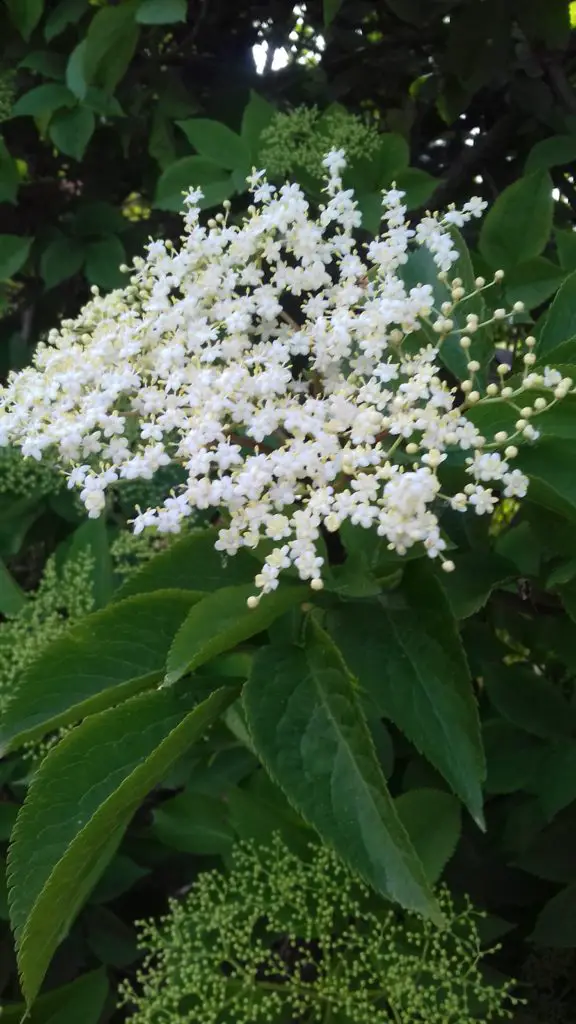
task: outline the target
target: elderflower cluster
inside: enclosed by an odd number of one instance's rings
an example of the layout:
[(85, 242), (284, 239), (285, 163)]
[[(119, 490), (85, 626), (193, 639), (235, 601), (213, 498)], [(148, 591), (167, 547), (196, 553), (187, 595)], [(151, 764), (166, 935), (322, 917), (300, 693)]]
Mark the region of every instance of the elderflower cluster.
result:
[[(326, 156), (326, 200), (314, 217), (300, 186), (288, 183), (277, 190), (257, 171), (250, 176), (253, 204), (239, 224), (230, 220), (229, 211), (201, 225), (198, 189), (187, 194), (182, 246), (152, 240), (145, 258), (136, 259), (130, 285), (103, 298), (97, 295), (74, 321), (65, 321), (36, 352), (33, 366), (13, 375), (0, 394), (0, 444), (14, 443), (36, 460), (52, 452), (69, 473), (68, 486), (78, 488), (89, 517), (98, 517), (105, 508), (107, 490), (118, 480), (150, 479), (171, 462), (185, 469), (185, 481), (158, 507), (143, 508), (133, 520), (136, 534), (151, 526), (163, 533), (177, 532), (194, 510), (219, 509), (221, 527), (216, 547), (229, 555), (265, 542), (270, 549), (254, 582), (261, 594), (276, 589), (281, 571), (291, 567), (316, 590), (322, 587), (321, 535), (348, 522), (359, 528), (372, 528), (401, 556), (416, 544), (450, 570), (438, 519), (443, 506), (491, 514), (501, 493), (507, 498), (525, 495), (528, 480), (512, 463), (519, 450), (508, 441), (538, 437), (530, 417), (547, 407), (573, 387), (553, 371), (530, 375), (516, 388), (489, 384), (483, 402), (495, 395), (514, 403), (525, 387), (544, 387), (553, 393), (522, 410), (514, 432), (485, 439), (467, 413), (482, 399), (476, 385), (481, 364), (471, 358), (460, 398), (439, 367), (443, 343), (456, 335), (465, 353), (481, 324), (477, 313), (467, 313), (465, 329), (454, 320), (465, 292), (459, 277), (450, 282), (451, 300), (435, 310), (431, 284), (406, 285), (403, 276), (413, 245), (428, 250), (444, 283), (458, 255), (450, 227), (480, 216), (486, 204), (476, 197), (441, 217), (429, 214), (414, 228), (408, 225), (402, 192), (394, 188), (382, 194), (383, 233), (363, 246), (356, 238), (361, 219), (352, 191), (343, 189), (344, 152), (335, 150)], [(450, 452), (468, 452), (470, 483), (456, 495), (443, 494), (438, 472)], [(537, 358), (531, 350), (523, 357), (528, 371)], [(496, 309), (496, 319), (514, 314)]]
[(511, 982), (496, 988), (484, 981), (479, 965), (483, 957), (476, 919), (482, 916), (466, 901), (459, 910), (445, 888), (438, 895), (447, 925), (443, 930), (417, 916), (396, 911), (381, 903), (326, 847), (314, 846), (305, 860), (292, 853), (278, 836), (267, 847), (241, 843), (233, 850), (231, 871), (227, 877), (215, 870), (199, 875), (184, 902), (172, 901), (167, 915), (159, 921), (140, 924), (140, 947), (147, 953), (134, 985), (125, 982), (120, 991), (122, 1004), (129, 1007), (131, 1024), (174, 1024), (185, 1020), (191, 1024), (267, 1024), (274, 1020), (326, 1021), (344, 1019), (352, 1024), (417, 1024), (469, 1024), (511, 1017), (516, 1000), (511, 994)]
[(336, 105), (322, 113), (317, 106), (301, 106), (287, 112), (276, 112), (261, 134), (259, 158), (271, 176), (291, 174), (297, 168), (302, 168), (312, 175), (321, 177), (324, 157), (327, 151), (345, 146), (348, 158), (373, 156), (378, 149), (380, 136), (376, 128), (343, 108)]

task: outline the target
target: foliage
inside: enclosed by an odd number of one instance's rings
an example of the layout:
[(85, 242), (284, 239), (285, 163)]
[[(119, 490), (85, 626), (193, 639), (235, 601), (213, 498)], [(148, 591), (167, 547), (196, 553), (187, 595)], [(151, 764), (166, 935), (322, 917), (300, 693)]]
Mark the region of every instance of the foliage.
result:
[(343, 1020), (355, 1024), (420, 1021), (471, 1024), (480, 1010), (485, 1021), (509, 1017), (514, 1003), (508, 983), (499, 990), (484, 982), (478, 966), (482, 956), (475, 911), (469, 903), (458, 910), (445, 890), (439, 895), (447, 926), (442, 930), (418, 918), (396, 914), (383, 903), (375, 906), (370, 893), (326, 847), (311, 847), (303, 858), (291, 852), (276, 834), (271, 845), (241, 844), (234, 848), (227, 878), (216, 871), (200, 874), (183, 902), (171, 902), (169, 913), (159, 922), (141, 924), (139, 941), (147, 956), (137, 976), (138, 989), (126, 986), (122, 993), (126, 1005), (136, 1007), (129, 1019), (138, 1024), (164, 1019), (170, 1024), (183, 1020), (216, 1024), (230, 1015), (239, 1024), (295, 1018), (308, 1021)]

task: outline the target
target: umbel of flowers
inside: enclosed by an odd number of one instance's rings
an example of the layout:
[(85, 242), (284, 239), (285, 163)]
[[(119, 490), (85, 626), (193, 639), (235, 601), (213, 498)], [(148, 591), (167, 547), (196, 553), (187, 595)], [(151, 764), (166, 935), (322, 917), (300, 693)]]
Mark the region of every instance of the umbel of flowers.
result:
[[(54, 453), (93, 518), (104, 510), (107, 489), (119, 479), (150, 479), (159, 468), (175, 461), (186, 470), (186, 482), (159, 507), (140, 510), (133, 528), (177, 532), (194, 509), (219, 508), (223, 524), (216, 547), (230, 555), (266, 540), (271, 548), (254, 583), (261, 594), (276, 589), (280, 572), (291, 567), (315, 589), (321, 589), (323, 561), (317, 544), (322, 531), (337, 531), (346, 520), (360, 528), (372, 527), (401, 555), (418, 542), (450, 571), (438, 518), (442, 506), (491, 514), (499, 497), (523, 497), (528, 479), (514, 466), (516, 434), (484, 438), (466, 414), (470, 408), (497, 395), (512, 401), (527, 387), (545, 389), (533, 405), (519, 413), (516, 435), (536, 440), (535, 416), (566, 394), (573, 384), (554, 371), (534, 374), (533, 338), (526, 339), (525, 375), (517, 390), (493, 383), (482, 395), (476, 384), (480, 364), (472, 359), (459, 394), (439, 371), (439, 349), (454, 329), (453, 311), (466, 297), (459, 277), (449, 281), (451, 299), (436, 310), (430, 283), (407, 287), (400, 274), (413, 245), (429, 249), (444, 282), (458, 256), (450, 229), (481, 215), (486, 203), (473, 197), (461, 209), (424, 217), (415, 228), (408, 225), (402, 192), (392, 188), (382, 196), (383, 233), (366, 246), (356, 242), (361, 219), (352, 191), (343, 189), (344, 153), (334, 150), (324, 159), (326, 200), (314, 215), (299, 185), (287, 183), (276, 191), (258, 171), (249, 178), (254, 202), (238, 224), (228, 208), (205, 226), (199, 221), (200, 190), (188, 193), (181, 246), (153, 240), (144, 258), (136, 259), (128, 287), (91, 300), (75, 321), (66, 321), (37, 350), (33, 366), (11, 377), (1, 396), (0, 444), (13, 443), (38, 460), (47, 452)], [(451, 450), (467, 452), (469, 482), (460, 493), (443, 494), (437, 472)], [(459, 337), (465, 353), (480, 322), (471, 312)], [(418, 342), (423, 325), (432, 329), (438, 343)], [(496, 309), (495, 319), (511, 315)]]

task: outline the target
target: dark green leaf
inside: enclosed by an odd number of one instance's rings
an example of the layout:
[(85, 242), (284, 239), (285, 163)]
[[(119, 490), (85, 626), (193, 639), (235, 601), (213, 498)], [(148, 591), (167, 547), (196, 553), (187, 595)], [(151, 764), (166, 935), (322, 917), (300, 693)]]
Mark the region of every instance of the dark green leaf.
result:
[(525, 166), (525, 174), (528, 175), (536, 171), (546, 170), (552, 167), (572, 163), (576, 158), (576, 135), (556, 135), (540, 141), (533, 146), (528, 155)]
[(178, 212), (183, 209), (183, 194), (193, 187), (201, 187), (205, 197), (199, 206), (206, 208), (219, 202), (231, 195), (234, 190), (231, 176), (217, 164), (202, 157), (184, 157), (171, 165), (163, 172), (158, 181), (154, 204), (156, 208)]
[(6, 281), (13, 277), (22, 267), (26, 261), (32, 242), (31, 238), (8, 234), (0, 235), (0, 281)]
[(27, 1024), (76, 1024), (80, 1021), (84, 1024), (99, 1024), (108, 992), (108, 984), (105, 971), (101, 969), (91, 973), (82, 975), (69, 984), (53, 990), (40, 997), (31, 1012), (24, 1017), (27, 1008), (22, 1004), (2, 1006), (2, 1024), (20, 1024), (24, 1018)]
[[(566, 807), (576, 798), (576, 740), (572, 739), (559, 742), (552, 747), (541, 762), (536, 784), (534, 789), (549, 820)], [(570, 716), (570, 723), (574, 724), (573, 716)]]
[(75, 97), (65, 85), (56, 83), (39, 85), (18, 98), (13, 107), (11, 117), (32, 116), (37, 117), (50, 115), (55, 111), (63, 107), (72, 107), (75, 102)]
[(26, 596), (20, 587), (16, 582), (2, 561), (0, 559), (0, 613), (5, 616), (14, 616), (18, 614), (26, 604)]
[(165, 591), (135, 597), (90, 615), (49, 646), (24, 674), (2, 720), (0, 742), (6, 750), (68, 723), (73, 722), (151, 686), (161, 678), (167, 655), (174, 636), (196, 598), (193, 594), (179, 591)]
[(51, 41), (64, 31), (68, 25), (77, 22), (88, 9), (89, 0), (61, 0), (61, 2), (51, 11), (46, 20), (44, 31), (44, 35), (47, 41)]
[(117, 236), (113, 236), (93, 242), (86, 247), (86, 265), (85, 270), (86, 276), (90, 283), (95, 284), (106, 290), (111, 290), (126, 285), (126, 278), (119, 269), (126, 259), (126, 253), (122, 242)]
[(136, 4), (130, 1), (121, 5), (104, 7), (99, 9), (90, 23), (86, 37), (86, 44), (84, 70), (87, 82), (101, 87), (108, 92), (112, 92), (123, 77), (136, 49), (140, 31), (135, 19)]
[(201, 157), (218, 165), (231, 170), (238, 169), (250, 169), (250, 153), (246, 142), (236, 133), (221, 122), (203, 118), (196, 118), (178, 122), (179, 126)]
[(23, 993), (28, 1004), (33, 1003), (54, 951), (117, 847), (128, 822), (149, 791), (159, 783), (176, 760), (203, 734), (231, 699), (230, 691), (217, 691), (193, 709), (193, 695), (172, 689), (141, 695), (109, 711), (89, 717), (49, 753), (34, 776), (14, 831), (9, 857), (10, 913), (16, 938)]
[(186, 0), (142, 0), (136, 12), (136, 21), (142, 24), (168, 24), (186, 21), (187, 9), (187, 4)]
[(75, 48), (72, 52), (69, 58), (66, 69), (66, 84), (70, 90), (78, 100), (84, 100), (87, 94), (88, 88), (88, 84), (86, 80), (84, 68), (85, 66), (86, 40), (84, 38)]
[(337, 15), (342, 5), (343, 0), (323, 0), (323, 20), (325, 28), (329, 27), (332, 22)]
[(545, 905), (538, 918), (531, 939), (540, 945), (553, 948), (571, 948), (576, 947), (576, 881), (559, 892)]
[(4, 140), (0, 137), (0, 203), (4, 202), (15, 203), (20, 181), (20, 176), (16, 162), (12, 157), (6, 146)]
[(546, 751), (545, 745), (537, 739), (501, 720), (492, 720), (484, 725), (483, 732), (487, 766), (486, 792), (493, 794), (502, 794), (513, 793), (526, 787), (537, 775), (541, 761)]
[(19, 67), (30, 69), (45, 77), (60, 80), (64, 77), (66, 62), (63, 55), (52, 51), (39, 50), (31, 52), (20, 62)]
[(205, 597), (192, 608), (177, 633), (168, 655), (165, 682), (171, 684), (217, 655), (266, 630), (273, 621), (310, 595), (306, 587), (285, 584), (272, 593), (264, 595), (255, 609), (247, 607), (247, 600), (254, 591), (253, 583), (243, 586), (225, 587)]
[(77, 239), (61, 236), (49, 244), (42, 254), (40, 262), (40, 272), (47, 289), (51, 288), (72, 277), (79, 271), (83, 264), (85, 256), (85, 246)]
[(576, 270), (576, 231), (571, 229), (565, 230), (557, 229), (555, 232), (555, 238), (558, 251), (558, 255), (560, 263), (563, 269), (568, 272)]
[(482, 255), (493, 269), (508, 269), (537, 256), (541, 253), (549, 237), (552, 226), (553, 203), (551, 179), (545, 171), (538, 171), (513, 183), (501, 192), (484, 219), (480, 234), (479, 247)]
[(44, 9), (44, 0), (5, 0), (5, 5), (12, 21), (25, 40), (29, 39), (34, 29), (40, 20)]
[(0, 801), (0, 842), (5, 842), (9, 840), (17, 816), (18, 808), (16, 804)]
[(245, 550), (241, 550), (231, 558), (216, 550), (214, 546), (219, 531), (213, 529), (203, 528), (195, 530), (175, 542), (165, 551), (157, 555), (125, 583), (118, 593), (115, 600), (120, 600), (128, 596), (161, 589), (178, 588), (184, 590), (189, 589), (197, 593), (210, 592), (225, 586), (233, 586), (252, 582), (258, 569), (258, 564)]
[(114, 578), (113, 569), (109, 546), (108, 533), (105, 520), (102, 516), (98, 519), (86, 519), (65, 543), (59, 547), (56, 556), (58, 569), (61, 569), (67, 561), (77, 558), (81, 552), (88, 553), (92, 561), (91, 583), (94, 600), (94, 611), (104, 607), (110, 602), (114, 588)]
[(165, 845), (181, 851), (199, 855), (218, 855), (228, 853), (234, 840), (234, 833), (228, 822), (228, 815), (226, 805), (223, 801), (206, 795), (187, 791), (161, 804), (154, 813), (151, 834)]
[(455, 555), (454, 560), (457, 569), (452, 573), (445, 573), (440, 569), (436, 575), (447, 597), (453, 613), (457, 619), (465, 619), (476, 612), (485, 605), (492, 591), (503, 583), (515, 576), (515, 568), (512, 563), (492, 552), (471, 551)]
[(406, 193), (405, 200), (408, 210), (416, 209), (425, 205), (439, 183), (439, 179), (418, 168), (405, 168), (396, 174), (395, 182), (397, 187)]
[(450, 794), (437, 789), (420, 789), (406, 792), (395, 800), (396, 810), (425, 869), (429, 881), (432, 885), (437, 882), (455, 850), (461, 832), (461, 815), (459, 801)]
[(102, 964), (122, 970), (143, 956), (138, 947), (136, 930), (107, 908), (101, 906), (95, 907), (88, 907), (83, 916), (86, 932), (86, 941), (88, 946)]
[(560, 345), (576, 335), (576, 272), (572, 272), (565, 280), (561, 286), (550, 308), (538, 341), (537, 353), (539, 357), (547, 356)]
[(50, 122), (49, 129), (50, 138), (59, 151), (79, 161), (81, 160), (95, 128), (95, 117), (92, 111), (84, 107), (79, 106), (70, 110), (57, 111)]
[(553, 739), (572, 734), (576, 725), (576, 716), (559, 691), (541, 675), (537, 675), (534, 671), (517, 665), (499, 665), (491, 664), (484, 667), (483, 682), (492, 704), (501, 715), (514, 725), (536, 736)]
[(262, 132), (268, 125), (276, 112), (276, 108), (257, 92), (251, 89), (250, 99), (244, 110), (242, 119), (241, 136), (248, 149), (253, 160), (256, 161), (259, 149), (259, 143)]
[(454, 790), (466, 804), (477, 821), (482, 821), (481, 782), (484, 776), (483, 756), (475, 697), (453, 617), (439, 584), (416, 562), (405, 569), (406, 609), (388, 610), (377, 604), (351, 605), (328, 614), (328, 626), (350, 669), (384, 716), (390, 719), (444, 776)]
[(340, 856), (378, 891), (396, 900), (403, 906), (437, 917), (438, 911), (421, 864), (398, 817), (376, 757), (369, 732), (356, 697), (354, 685), (330, 639), (314, 625), (305, 650), (290, 646), (264, 648), (255, 659), (253, 672), (244, 689), (244, 704), (252, 738), (264, 765), (300, 813), (317, 829), (323, 839), (333, 846)]
[(569, 519), (576, 520), (576, 478), (573, 471), (574, 446), (572, 441), (541, 438), (536, 446), (522, 449), (515, 464), (530, 478), (530, 500), (562, 515), (566, 515)]
[(96, 885), (90, 897), (90, 903), (94, 904), (111, 902), (130, 889), (139, 881), (150, 873), (148, 869), (140, 867), (137, 863), (127, 856), (119, 854), (110, 861)]

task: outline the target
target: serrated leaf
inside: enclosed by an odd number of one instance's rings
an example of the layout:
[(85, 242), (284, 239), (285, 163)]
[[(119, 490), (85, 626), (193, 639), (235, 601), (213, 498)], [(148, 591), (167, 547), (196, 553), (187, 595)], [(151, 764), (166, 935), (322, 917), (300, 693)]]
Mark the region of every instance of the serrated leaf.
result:
[(424, 867), (428, 879), (431, 884), (436, 883), (454, 852), (460, 836), (461, 826), (461, 810), (457, 799), (449, 793), (434, 789), (426, 789), (410, 790), (395, 799), (396, 810)]
[(546, 357), (560, 345), (576, 335), (576, 271), (568, 276), (561, 286), (550, 308), (544, 325), (538, 339), (537, 352), (539, 358)]
[(531, 937), (534, 942), (545, 947), (558, 948), (576, 948), (576, 882), (573, 883), (564, 888), (545, 904), (537, 919), (535, 928)]
[(179, 22), (185, 22), (187, 14), (187, 4), (186, 0), (142, 0), (136, 12), (136, 21), (145, 25), (168, 24)]
[(553, 209), (552, 183), (547, 171), (538, 171), (520, 179), (502, 191), (485, 217), (480, 233), (479, 245), (480, 253), (493, 269), (508, 269), (522, 262), (540, 255), (551, 233)]
[(122, 241), (116, 236), (110, 236), (103, 239), (89, 243), (86, 249), (86, 261), (85, 272), (87, 278), (91, 284), (95, 284), (106, 290), (112, 290), (126, 284), (126, 279), (120, 270), (120, 266), (125, 262), (126, 254)]
[(195, 118), (177, 122), (189, 141), (203, 158), (229, 170), (240, 169), (249, 169), (250, 163), (250, 152), (244, 140), (235, 132), (226, 125), (218, 121), (204, 118)]
[(8, 234), (0, 235), (0, 281), (6, 281), (13, 277), (22, 267), (26, 261), (32, 242), (32, 238)]
[(136, 697), (121, 706), (88, 718), (48, 754), (35, 774), (14, 830), (9, 856), (10, 914), (16, 939), (23, 994), (29, 1006), (34, 1000), (53, 954), (120, 841), (127, 824), (145, 796), (160, 782), (172, 765), (211, 724), (233, 697), (233, 691), (216, 691), (194, 708), (192, 694), (164, 690)]
[(52, 288), (74, 276), (82, 267), (85, 255), (85, 246), (77, 239), (61, 236), (49, 244), (42, 254), (40, 261), (40, 272), (47, 289)]
[(176, 635), (168, 655), (165, 683), (171, 685), (183, 676), (223, 652), (264, 631), (279, 617), (309, 596), (309, 590), (303, 586), (283, 585), (273, 592), (262, 597), (257, 607), (252, 609), (247, 606), (247, 600), (254, 592), (254, 584), (223, 588), (205, 597), (192, 608)]
[(174, 636), (197, 598), (193, 593), (174, 590), (133, 597), (89, 616), (68, 631), (66, 635), (52, 643), (21, 677), (17, 688), (2, 717), (0, 739), (4, 752), (70, 722), (74, 722), (151, 686), (161, 679), (167, 655)]
[(464, 655), (447, 601), (436, 579), (417, 562), (406, 567), (403, 587), (407, 603), (403, 610), (386, 609), (378, 603), (352, 605), (327, 613), (328, 628), (351, 671), (385, 717), (389, 718), (441, 773), (478, 822), (482, 822), (482, 799), (481, 784), (484, 777), (484, 763), (476, 703)]
[[(183, 196), (191, 187), (201, 187), (205, 197), (199, 204), (201, 208), (206, 208), (223, 200), (233, 193), (234, 189), (231, 177), (222, 167), (212, 161), (199, 157), (192, 156), (182, 158), (169, 166), (162, 174), (158, 180), (154, 204), (155, 208), (178, 212), (183, 209)], [(222, 199), (217, 198), (221, 195)]]
[(35, 87), (18, 98), (12, 108), (11, 117), (26, 116), (42, 117), (51, 115), (55, 111), (63, 107), (72, 107), (76, 101), (74, 96), (65, 85), (59, 83), (47, 84)]
[(250, 732), (255, 746), (267, 770), (299, 812), (354, 870), (378, 891), (399, 902), (402, 906), (437, 917), (438, 910), (421, 864), (398, 817), (376, 757), (368, 728), (360, 709), (353, 683), (329, 638), (312, 622), (306, 649), (286, 645), (263, 648), (255, 659), (252, 673), (244, 689), (243, 700)]
[(91, 138), (96, 124), (94, 113), (84, 106), (79, 106), (69, 110), (60, 110), (55, 113), (50, 122), (49, 129), (50, 138), (59, 151), (80, 161)]

